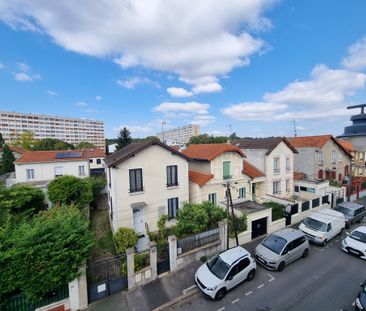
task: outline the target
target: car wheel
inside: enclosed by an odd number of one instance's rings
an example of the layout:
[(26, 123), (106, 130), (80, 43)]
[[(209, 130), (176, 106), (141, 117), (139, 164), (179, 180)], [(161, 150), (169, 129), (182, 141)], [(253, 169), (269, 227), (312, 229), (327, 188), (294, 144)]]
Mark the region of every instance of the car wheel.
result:
[(302, 258), (304, 258), (308, 257), (309, 252), (310, 251), (306, 248), (303, 253), (302, 256)]
[(279, 265), (277, 270), (279, 271), (283, 271), (283, 270), (285, 267), (285, 262), (282, 261)]
[(256, 271), (257, 270), (253, 269), (248, 273), (247, 278), (246, 280), (249, 281), (253, 280), (255, 276), (256, 272)]
[(223, 288), (221, 289), (216, 293), (215, 300), (221, 300), (225, 297), (226, 293), (226, 290), (227, 289)]

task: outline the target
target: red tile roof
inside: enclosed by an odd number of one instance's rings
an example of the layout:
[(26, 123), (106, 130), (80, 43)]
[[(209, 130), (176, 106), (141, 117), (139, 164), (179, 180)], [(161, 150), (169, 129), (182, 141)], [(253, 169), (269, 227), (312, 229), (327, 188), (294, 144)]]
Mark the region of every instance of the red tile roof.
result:
[(297, 137), (289, 138), (290, 143), (297, 148), (316, 147), (321, 148), (330, 140), (331, 140), (343, 150), (348, 156), (352, 157), (352, 156), (348, 150), (336, 139), (331, 135), (320, 135), (316, 136), (309, 136)]
[(349, 152), (355, 151), (355, 150), (351, 142), (347, 140), (339, 139), (338, 138), (338, 142)]
[[(14, 152), (18, 153), (18, 154), (22, 155), (28, 150), (23, 149), (25, 148), (19, 147), (9, 146), (9, 149)], [(2, 152), (2, 149), (4, 148), (0, 148), (0, 152)]]
[(243, 173), (247, 175), (252, 178), (260, 177), (264, 177), (265, 175), (263, 172), (253, 165), (246, 160), (243, 160)]
[(211, 179), (215, 176), (212, 174), (207, 174), (194, 171), (189, 170), (189, 180), (190, 182), (198, 184), (199, 186), (203, 186), (205, 184)]
[(244, 153), (237, 147), (230, 144), (191, 144), (188, 148), (182, 151), (183, 154), (193, 159), (200, 160), (204, 160), (211, 161), (217, 157), (218, 156), (225, 152), (236, 152), (243, 157), (246, 157)]
[(305, 174), (302, 172), (294, 172), (294, 180), (304, 180), (305, 178)]
[(90, 158), (95, 158), (99, 157), (103, 158), (107, 156), (106, 155), (104, 151), (102, 149), (98, 148), (91, 148), (87, 149), (89, 157)]
[[(14, 162), (18, 164), (31, 163), (54, 162), (82, 161), (89, 159), (88, 158), (87, 151), (85, 150), (59, 150), (55, 151), (28, 151), (24, 154), (17, 160)], [(77, 153), (79, 152), (81, 153), (80, 157), (60, 158), (56, 159), (56, 155), (62, 153)]]

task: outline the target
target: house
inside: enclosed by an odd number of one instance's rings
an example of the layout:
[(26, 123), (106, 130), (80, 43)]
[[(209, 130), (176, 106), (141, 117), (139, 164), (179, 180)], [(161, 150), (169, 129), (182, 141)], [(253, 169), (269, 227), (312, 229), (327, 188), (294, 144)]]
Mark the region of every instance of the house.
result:
[(252, 199), (251, 194), (251, 190), (249, 182), (250, 177), (243, 173), (243, 161), (245, 154), (237, 147), (227, 144), (192, 144), (187, 148), (181, 152), (192, 160), (189, 163), (189, 199), (191, 203), (200, 203), (204, 201), (210, 201), (216, 205), (226, 205), (226, 184), (229, 180), (231, 187), (232, 198), (234, 204), (239, 201)]
[[(12, 151), (15, 158), (15, 159), (19, 159), (26, 151), (24, 148), (20, 147), (9, 146), (9, 149)], [(2, 157), (3, 148), (0, 148), (0, 160)]]
[(349, 173), (352, 156), (350, 152), (335, 138), (331, 135), (319, 135), (317, 136), (308, 136), (289, 138), (291, 144), (298, 150), (298, 154), (295, 155), (295, 171), (305, 173), (307, 179), (320, 179), (318, 180), (329, 179), (336, 180), (341, 183)]
[(108, 184), (108, 200), (110, 212), (110, 218), (112, 229), (115, 233), (121, 227), (127, 227), (132, 228), (140, 235), (145, 235), (147, 229), (153, 231), (157, 231), (157, 222), (162, 215), (167, 215), (170, 221), (173, 222), (177, 215), (178, 210), (184, 203), (189, 201), (188, 170), (188, 157), (172, 148), (158, 141), (148, 141), (140, 143), (133, 143), (111, 154), (104, 159)]
[(293, 195), (293, 184), (294, 162), (294, 154), (297, 154), (297, 150), (294, 147), (286, 138), (280, 137), (271, 137), (267, 138), (249, 138), (241, 139), (235, 142), (234, 145), (242, 150), (245, 154), (250, 164), (251, 164), (265, 175), (265, 181), (259, 184), (258, 196), (263, 197), (266, 195), (270, 195), (287, 198)]
[(102, 149), (98, 148), (90, 148), (88, 149), (87, 149), (89, 161), (90, 174), (93, 175), (100, 175), (104, 174), (104, 166), (103, 159), (104, 159), (106, 155)]
[(86, 177), (90, 175), (88, 153), (86, 150), (58, 151), (28, 151), (15, 161), (15, 169), (16, 181), (17, 183), (24, 182), (47, 182), (59, 176), (66, 175), (72, 175), (78, 177)]

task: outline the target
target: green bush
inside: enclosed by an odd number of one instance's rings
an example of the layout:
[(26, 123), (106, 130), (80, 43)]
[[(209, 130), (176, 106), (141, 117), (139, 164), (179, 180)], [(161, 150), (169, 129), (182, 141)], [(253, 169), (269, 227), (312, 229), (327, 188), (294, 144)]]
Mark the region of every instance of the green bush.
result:
[(137, 243), (138, 239), (138, 237), (134, 230), (130, 228), (121, 227), (115, 234), (114, 236), (114, 240), (116, 247), (117, 252), (120, 254), (124, 254), (128, 248), (135, 247)]
[(268, 207), (272, 208), (272, 221), (275, 221), (284, 217), (283, 212), (284, 214), (285, 207), (284, 205), (274, 202), (264, 202), (263, 205)]
[(230, 214), (228, 223), (229, 227), (229, 234), (230, 238), (234, 238), (235, 236), (234, 223), (236, 228), (237, 233), (243, 232), (247, 230), (247, 216), (248, 215), (244, 214), (239, 217), (235, 216), (234, 219)]
[(83, 179), (88, 185), (90, 188), (92, 192), (93, 198), (94, 205), (101, 191), (106, 185), (106, 179), (101, 177), (92, 176)]
[(140, 254), (135, 254), (134, 259), (134, 271), (136, 272), (144, 268), (150, 264), (150, 256), (149, 252), (145, 252)]

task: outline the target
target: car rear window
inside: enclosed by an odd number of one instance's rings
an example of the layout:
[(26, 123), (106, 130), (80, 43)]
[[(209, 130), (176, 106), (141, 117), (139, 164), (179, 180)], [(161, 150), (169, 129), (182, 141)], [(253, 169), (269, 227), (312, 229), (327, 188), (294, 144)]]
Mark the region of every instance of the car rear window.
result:
[(346, 215), (350, 216), (354, 216), (354, 211), (351, 209), (341, 206), (337, 206), (335, 209), (335, 210), (340, 212)]
[(278, 254), (280, 254), (285, 245), (286, 245), (287, 242), (288, 241), (283, 238), (279, 236), (273, 234), (269, 236), (261, 243), (261, 244), (272, 251)]

